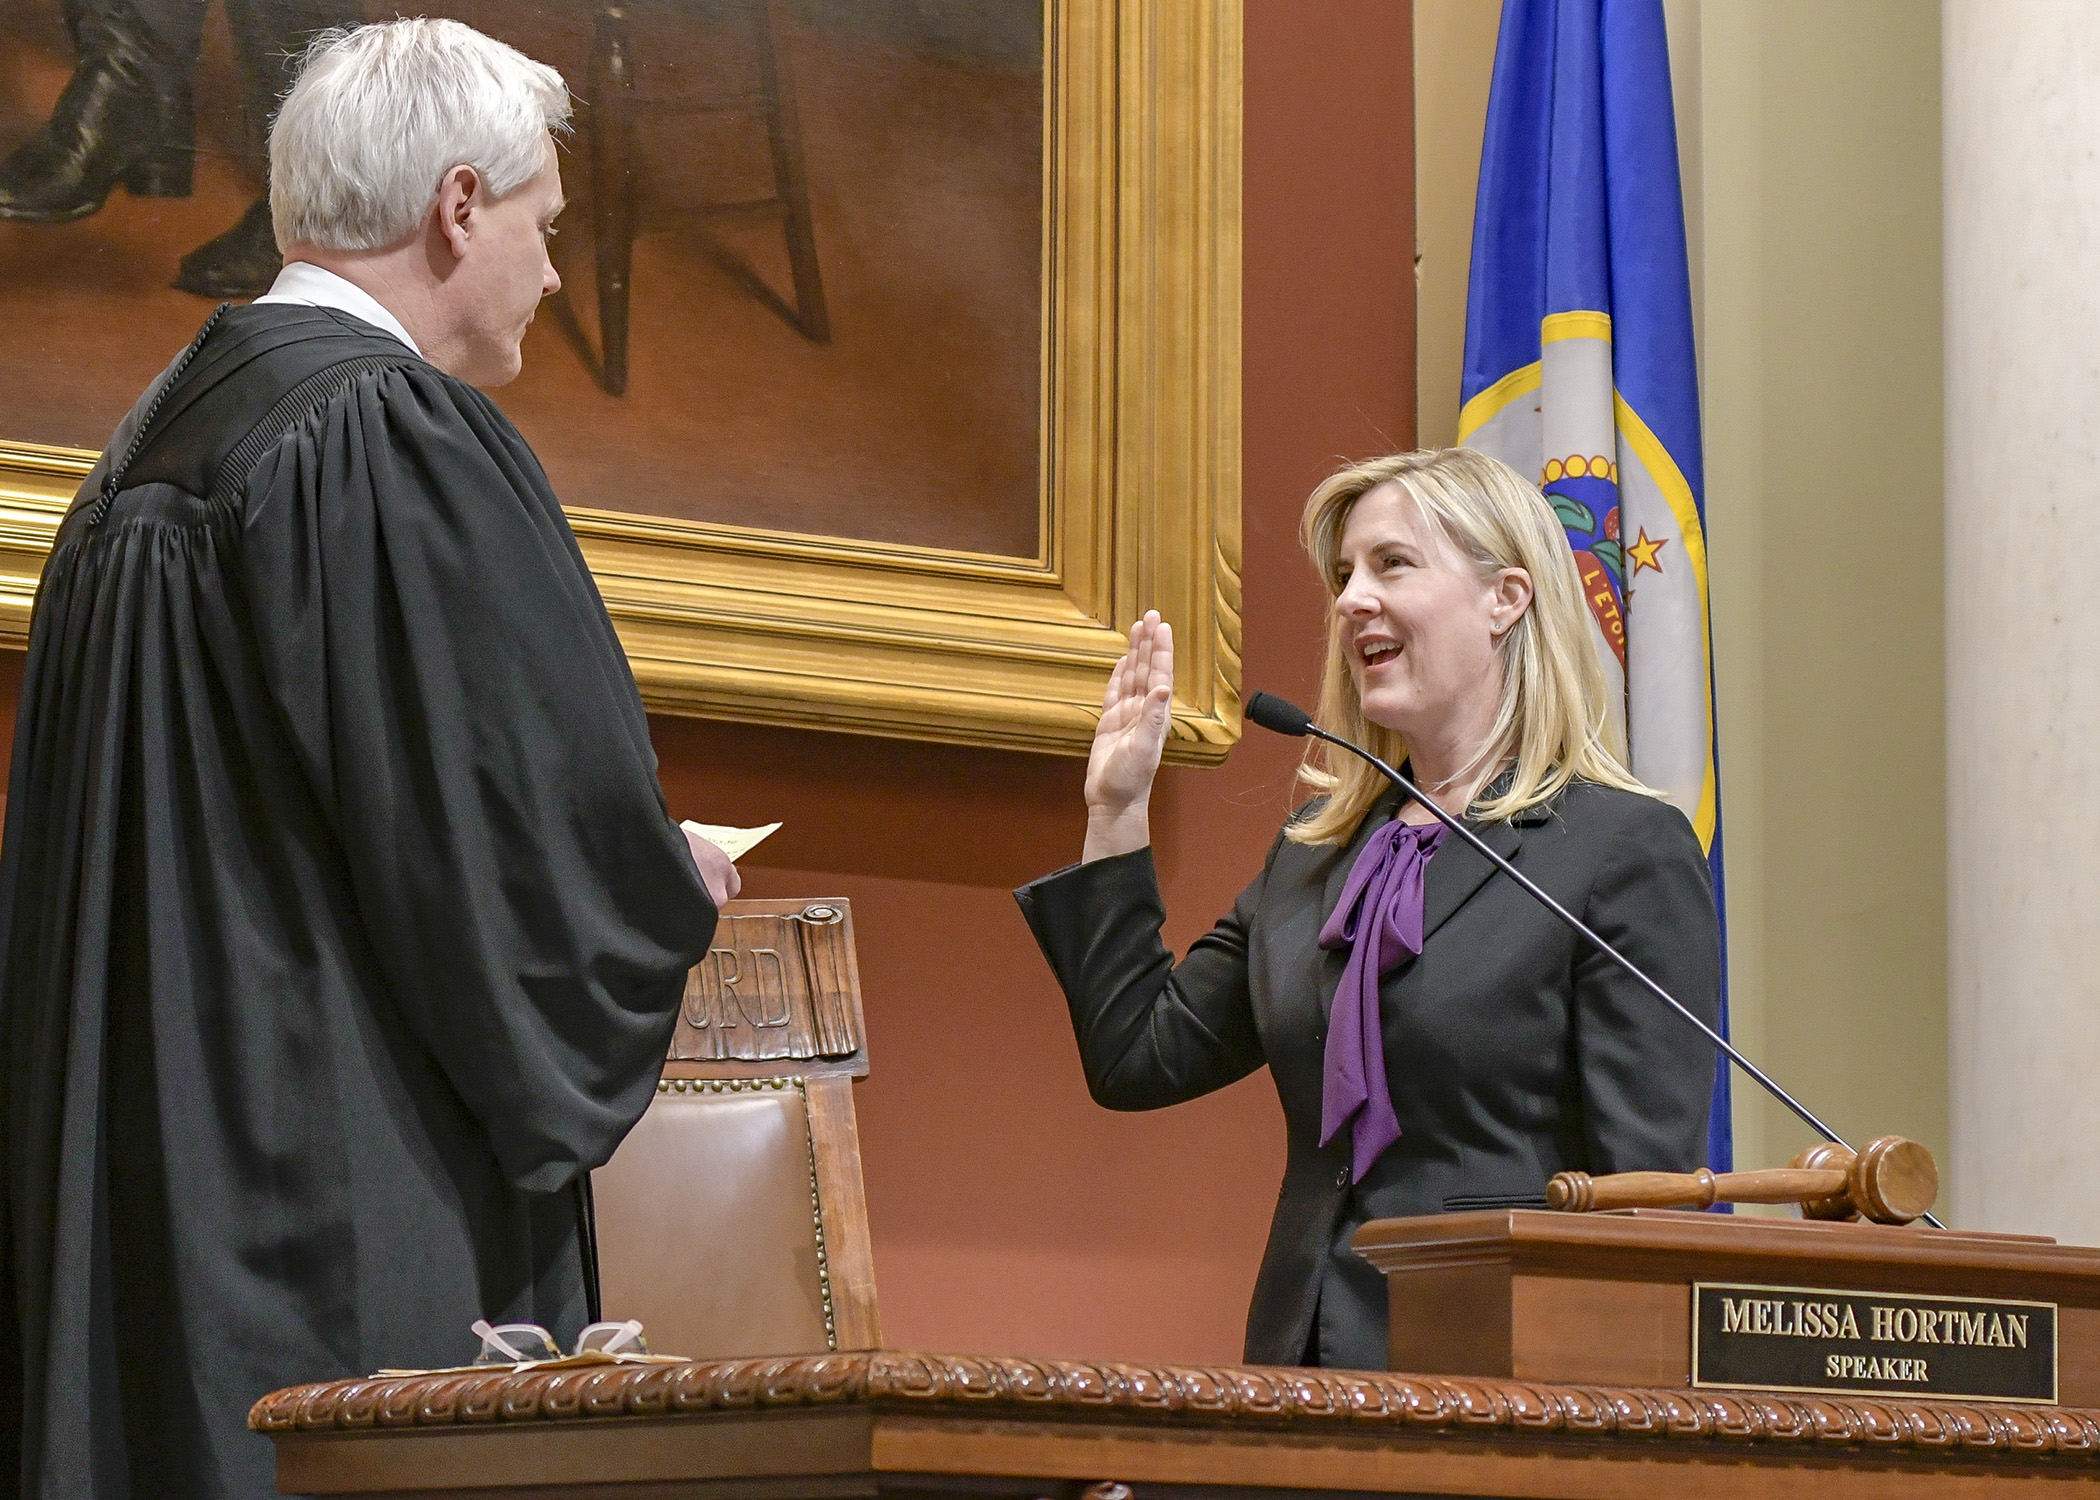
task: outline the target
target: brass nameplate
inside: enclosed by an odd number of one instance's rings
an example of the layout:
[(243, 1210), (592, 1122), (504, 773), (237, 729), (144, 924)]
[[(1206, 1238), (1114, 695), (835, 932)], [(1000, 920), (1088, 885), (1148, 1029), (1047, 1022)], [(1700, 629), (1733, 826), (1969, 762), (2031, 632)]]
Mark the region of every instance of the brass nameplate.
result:
[(1692, 1384), (1696, 1387), (1725, 1387), (1787, 1391), (1911, 1395), (2053, 1404), (2057, 1402), (2057, 1305), (2052, 1303), (1739, 1284), (1692, 1284)]

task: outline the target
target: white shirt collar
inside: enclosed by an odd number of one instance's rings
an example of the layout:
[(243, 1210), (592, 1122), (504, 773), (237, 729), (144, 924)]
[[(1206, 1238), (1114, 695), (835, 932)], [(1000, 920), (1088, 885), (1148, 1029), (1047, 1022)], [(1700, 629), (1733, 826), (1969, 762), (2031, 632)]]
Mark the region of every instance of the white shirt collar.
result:
[(423, 353), (398, 319), (366, 291), (339, 275), (308, 262), (292, 261), (284, 266), (267, 294), (255, 299), (256, 304), (274, 303), (319, 306), (337, 309), (392, 334), (420, 357)]

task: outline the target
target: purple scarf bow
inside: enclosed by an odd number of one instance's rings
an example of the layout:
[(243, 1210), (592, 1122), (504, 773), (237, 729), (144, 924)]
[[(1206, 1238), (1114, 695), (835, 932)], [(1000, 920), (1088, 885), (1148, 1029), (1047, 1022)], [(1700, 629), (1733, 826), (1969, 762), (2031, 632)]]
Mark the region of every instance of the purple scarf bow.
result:
[(1325, 1050), (1321, 1145), (1328, 1143), (1347, 1125), (1352, 1133), (1353, 1181), (1361, 1181), (1378, 1155), (1401, 1136), (1388, 1085), (1380, 1019), (1380, 979), (1422, 949), (1426, 866), (1448, 833), (1442, 824), (1413, 825), (1395, 821), (1373, 832), (1352, 868), (1339, 899), (1318, 935), (1322, 948), (1348, 947), (1349, 955), (1334, 998)]

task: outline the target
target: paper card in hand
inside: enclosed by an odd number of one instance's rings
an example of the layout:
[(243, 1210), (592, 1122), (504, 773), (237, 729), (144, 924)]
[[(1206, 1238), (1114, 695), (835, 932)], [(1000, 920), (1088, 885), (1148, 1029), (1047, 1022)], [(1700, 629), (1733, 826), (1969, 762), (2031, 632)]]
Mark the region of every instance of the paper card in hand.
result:
[(723, 851), (732, 861), (736, 861), (783, 825), (778, 821), (757, 827), (741, 828), (719, 825), (706, 825), (687, 820), (680, 825), (687, 833), (703, 838)]

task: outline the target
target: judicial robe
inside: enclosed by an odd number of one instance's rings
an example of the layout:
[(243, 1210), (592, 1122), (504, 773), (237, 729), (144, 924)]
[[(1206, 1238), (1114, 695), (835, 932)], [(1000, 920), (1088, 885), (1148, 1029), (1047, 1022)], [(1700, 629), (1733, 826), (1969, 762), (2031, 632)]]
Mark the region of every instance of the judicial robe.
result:
[(643, 710), (622, 650), (554, 494), (528, 446), (488, 399), (359, 320), (331, 309), (271, 305), (226, 309), (162, 393), (105, 516), (93, 477), (61, 528), (39, 589), (17, 726), (0, 871), (0, 1036), (4, 1036), (4, 1354), (0, 1376), (0, 1462), (27, 1496), (264, 1496), (273, 1494), (271, 1446), (244, 1425), (252, 1401), (286, 1383), (464, 1362), (477, 1351), (471, 1320), (533, 1320), (570, 1339), (591, 1310), (585, 1174), (608, 1157), (652, 1097), (688, 968), (705, 954), (716, 915), (660, 793)]

